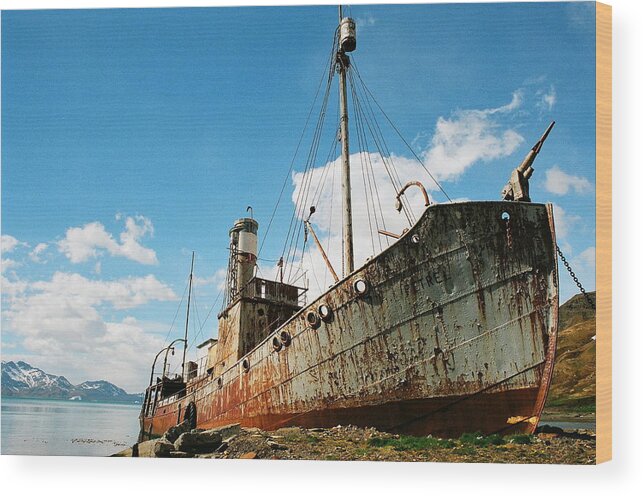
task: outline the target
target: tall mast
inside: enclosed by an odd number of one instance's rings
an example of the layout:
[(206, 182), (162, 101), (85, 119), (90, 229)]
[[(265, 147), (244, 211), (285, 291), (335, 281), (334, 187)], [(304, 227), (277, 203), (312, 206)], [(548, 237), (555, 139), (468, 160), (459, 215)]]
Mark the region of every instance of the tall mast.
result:
[(193, 277), (194, 257), (194, 251), (192, 254), (191, 269), (189, 279), (189, 287), (187, 305), (186, 322), (185, 327), (184, 342), (184, 346), (182, 364), (182, 375), (184, 381), (185, 379), (185, 368), (187, 347), (188, 329), (189, 322), (190, 306), (192, 286)]
[(337, 68), (339, 75), (340, 130), (342, 145), (342, 181), (343, 203), (343, 222), (345, 275), (353, 272), (354, 268), (351, 191), (350, 176), (350, 164), (348, 114), (346, 79), (346, 72), (351, 61), (346, 53), (355, 49), (355, 25), (351, 18), (344, 19), (342, 13), (342, 6), (339, 5), (339, 19), (340, 25), (338, 31), (339, 39), (337, 57)]

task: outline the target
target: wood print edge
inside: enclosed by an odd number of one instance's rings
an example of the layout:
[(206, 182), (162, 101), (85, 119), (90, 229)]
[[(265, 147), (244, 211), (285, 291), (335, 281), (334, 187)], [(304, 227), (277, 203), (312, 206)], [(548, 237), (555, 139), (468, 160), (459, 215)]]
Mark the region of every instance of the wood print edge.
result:
[(612, 459), (612, 269), (612, 176), (611, 172), (612, 166), (612, 6), (596, 2), (596, 239), (597, 243), (596, 258), (596, 302), (597, 306), (596, 317), (596, 421), (597, 443), (596, 462), (601, 463)]

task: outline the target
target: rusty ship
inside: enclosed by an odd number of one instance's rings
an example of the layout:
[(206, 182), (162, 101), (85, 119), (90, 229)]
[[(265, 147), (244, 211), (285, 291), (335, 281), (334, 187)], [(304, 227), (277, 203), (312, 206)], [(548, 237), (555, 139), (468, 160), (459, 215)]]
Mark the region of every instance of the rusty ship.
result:
[(315, 232), (309, 217), (298, 216), (305, 234), (312, 237), (335, 282), (324, 292), (306, 302), (306, 286), (283, 281), (283, 257), (280, 261), (280, 277), (271, 280), (257, 276), (258, 222), (251, 216), (237, 220), (230, 231), (229, 258), (224, 305), (218, 316), (218, 336), (198, 345), (207, 354), (204, 366), (186, 360), (190, 298), (188, 293), (185, 335), (159, 352), (154, 361), (182, 341), (184, 352), (181, 373), (169, 378), (164, 362), (162, 374), (155, 375), (154, 364), (140, 414), (141, 438), (156, 437), (181, 421), (203, 429), (234, 423), (271, 430), (286, 426), (327, 427), (338, 425), (370, 426), (385, 431), (416, 435), (457, 436), (464, 432), (501, 433), (532, 433), (537, 426), (548, 392), (553, 370), (558, 322), (558, 280), (553, 206), (531, 202), (528, 185), (534, 160), (552, 128), (553, 122), (509, 178), (499, 201), (432, 202), (420, 180), (395, 185), (398, 212), (408, 207), (404, 194), (409, 187), (421, 191), (426, 203), (419, 217), (400, 233), (379, 230), (390, 245), (355, 268), (353, 251), (347, 83), (353, 80), (349, 53), (356, 49), (355, 22), (341, 13), (335, 35), (328, 79), (339, 76), (338, 92), (342, 190), (342, 271), (338, 277)]

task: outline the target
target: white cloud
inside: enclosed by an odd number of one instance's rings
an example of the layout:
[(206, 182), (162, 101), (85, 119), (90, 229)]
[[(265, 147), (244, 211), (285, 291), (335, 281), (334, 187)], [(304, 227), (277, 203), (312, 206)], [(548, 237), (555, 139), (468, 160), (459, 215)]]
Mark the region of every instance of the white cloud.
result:
[(87, 380), (107, 380), (132, 393), (142, 392), (149, 382), (151, 362), (154, 356), (164, 345), (163, 337), (166, 331), (164, 324), (140, 321), (128, 315), (122, 319), (100, 325), (100, 331), (91, 335), (84, 333), (71, 333), (65, 337), (58, 334), (26, 336), (21, 344), (24, 350), (19, 354), (12, 354), (2, 358), (24, 360), (50, 373), (63, 375), (74, 384)]
[(9, 269), (18, 265), (20, 265), (15, 260), (6, 258), (2, 258), (1, 260), (0, 258), (0, 272), (3, 273)]
[(557, 241), (561, 239), (566, 238), (570, 231), (573, 227), (580, 219), (580, 217), (572, 214), (567, 213), (563, 208), (556, 204), (554, 204), (554, 221), (556, 232)]
[[(152, 222), (144, 216), (126, 217), (125, 224), (125, 229), (120, 235), (120, 243), (116, 241), (100, 222), (93, 222), (80, 227), (72, 227), (67, 230), (65, 238), (57, 243), (59, 251), (63, 253), (73, 263), (80, 263), (99, 256), (106, 250), (111, 256), (126, 258), (144, 264), (158, 264), (155, 251), (141, 245), (139, 241), (147, 234), (152, 235), (154, 231)], [(118, 214), (117, 219), (122, 218)]]
[[(375, 153), (356, 153), (351, 155), (351, 171), (354, 249), (355, 266), (359, 266), (367, 259), (388, 246), (393, 240), (377, 233), (378, 228), (399, 234), (404, 229), (409, 227), (409, 222), (403, 213), (399, 213), (395, 208), (396, 191), (391, 182), (380, 155)], [(340, 172), (341, 164), (339, 158), (325, 165), (312, 169), (307, 173), (293, 173), (294, 190), (291, 201), (295, 202), (300, 193), (302, 186), (310, 180), (312, 185), (309, 200), (304, 209), (303, 217), (308, 217), (309, 207), (314, 204), (317, 210), (310, 220), (336, 272), (341, 278), (342, 268), (342, 243), (341, 228), (342, 224)], [(302, 255), (300, 238), (294, 264), (285, 266), (284, 280), (292, 281), (301, 275), (300, 266), (307, 272), (309, 283), (309, 297), (314, 297), (332, 284), (333, 280), (320, 252), (309, 234), (306, 250)], [(426, 173), (417, 161), (403, 157), (392, 156), (400, 184), (426, 177)], [(424, 211), (424, 201), (419, 188), (411, 187), (404, 194), (416, 219)], [(372, 169), (380, 200), (378, 204), (376, 193), (367, 197), (363, 182), (362, 163), (372, 163)], [(274, 266), (263, 266), (261, 276), (276, 279), (278, 269)], [(315, 195), (316, 186), (325, 176), (325, 186)], [(374, 210), (378, 212), (376, 221), (373, 215)], [(425, 186), (429, 188), (429, 182), (423, 179)], [(374, 208), (371, 202), (374, 198), (376, 204)]]
[(581, 263), (590, 268), (595, 267), (596, 263), (596, 250), (594, 246), (589, 247), (579, 254), (577, 258)]
[[(3, 274), (0, 278), (0, 292), (6, 296), (13, 297), (25, 291), (27, 287), (27, 283), (18, 279), (9, 279)], [(3, 273), (5, 268), (5, 263), (8, 260), (3, 260)], [(3, 300), (3, 307), (7, 304), (3, 298)]]
[(536, 104), (542, 111), (546, 110), (551, 111), (557, 101), (557, 95), (556, 90), (553, 84), (551, 84), (548, 90), (538, 90), (536, 95), (539, 99)]
[(28, 244), (20, 241), (14, 237), (10, 235), (2, 235), (0, 238), (0, 252), (5, 253), (12, 252), (16, 247), (23, 246), (28, 247)]
[[(523, 103), (523, 91), (515, 91), (509, 103), (499, 107), (477, 110), (459, 110), (447, 118), (439, 118), (432, 138), (420, 156), (429, 169), (439, 181), (454, 181), (476, 163), (485, 162), (512, 154), (524, 140), (517, 132), (500, 124), (500, 118), (517, 111)], [(382, 229), (399, 234), (410, 225), (404, 214), (394, 209), (396, 193), (380, 155), (375, 153), (356, 153), (351, 155), (351, 174), (355, 265), (358, 266), (390, 244), (393, 239), (377, 234), (377, 230)], [(339, 159), (304, 173), (293, 173), (294, 192), (291, 199), (295, 204), (304, 184), (318, 185), (325, 177), (325, 187), (315, 194), (316, 186), (311, 187), (311, 193), (302, 215), (307, 218), (309, 207), (314, 204), (317, 210), (310, 220), (336, 272), (342, 277), (341, 199), (340, 168)], [(308, 273), (310, 299), (333, 283), (332, 277), (314, 241), (310, 236), (305, 252), (301, 253), (301, 241), (293, 264), (286, 266), (285, 279), (292, 281), (303, 273), (299, 267)], [(423, 168), (416, 160), (405, 157), (391, 156), (398, 177), (398, 186), (413, 180), (422, 180), (426, 188), (433, 191), (438, 188), (427, 177)], [(414, 187), (407, 190), (405, 196), (416, 218), (423, 212), (424, 202), (419, 189)], [(367, 193), (369, 182), (364, 186), (364, 169), (368, 163), (372, 164), (372, 182), (377, 184), (378, 195)], [(265, 277), (277, 277), (277, 267), (263, 268)], [(373, 215), (374, 210), (378, 212), (377, 222)], [(379, 196), (381, 210), (377, 205)], [(374, 197), (376, 205), (371, 204)]]
[(42, 260), (41, 256), (48, 247), (48, 243), (40, 243), (36, 245), (36, 246), (29, 254), (29, 258), (33, 261), (37, 263), (44, 263), (44, 260)]
[(79, 274), (56, 272), (50, 280), (30, 283), (23, 281), (13, 281), (11, 298), (3, 304), (3, 319), (8, 329), (20, 339), (21, 347), (37, 361), (37, 365), (46, 369), (49, 365), (54, 371), (63, 368), (77, 374), (79, 380), (104, 378), (124, 387), (140, 384), (140, 375), (135, 375), (133, 371), (150, 365), (140, 359), (154, 352), (161, 346), (159, 338), (150, 335), (130, 316), (118, 322), (103, 316), (110, 307), (115, 310), (131, 309), (151, 302), (176, 300), (176, 296), (171, 289), (152, 275), (108, 281), (87, 279)]
[(110, 281), (88, 279), (77, 273), (56, 272), (50, 281), (38, 281), (30, 284), (30, 289), (46, 294), (55, 294), (60, 296), (71, 297), (78, 301), (84, 302), (90, 305), (96, 305), (107, 302), (117, 309), (131, 308), (145, 304), (152, 300), (167, 301), (175, 299), (173, 291), (163, 283), (157, 280), (155, 276), (151, 275), (133, 278), (131, 277)]
[(522, 105), (522, 94), (519, 90), (512, 94), (512, 99), (508, 104), (495, 108), (480, 110), (458, 110), (449, 118), (440, 117), (437, 122), (435, 132), (428, 148), (421, 154), (425, 163), (439, 181), (450, 180), (455, 180), (474, 164), (481, 161), (485, 162), (511, 155), (524, 140), (515, 130), (503, 128), (495, 117), (501, 114), (506, 114), (514, 111)]
[(586, 178), (565, 173), (559, 166), (553, 166), (553, 167), (545, 171), (545, 187), (547, 191), (557, 195), (566, 195), (570, 190), (574, 190), (577, 193), (586, 193), (592, 191), (592, 185)]
[(225, 285), (226, 277), (227, 273), (227, 269), (221, 268), (214, 272), (211, 276), (207, 277), (202, 277), (194, 276), (194, 286), (205, 286), (214, 285), (218, 289), (222, 289)]

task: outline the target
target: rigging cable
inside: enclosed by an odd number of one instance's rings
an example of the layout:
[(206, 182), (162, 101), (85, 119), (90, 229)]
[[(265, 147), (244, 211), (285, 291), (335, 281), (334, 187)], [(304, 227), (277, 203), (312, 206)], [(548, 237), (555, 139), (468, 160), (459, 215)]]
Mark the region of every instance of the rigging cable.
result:
[(189, 280), (186, 284), (185, 288), (178, 306), (173, 319), (172, 323), (164, 340), (164, 346), (168, 341), (168, 339), (176, 321), (179, 311), (183, 302), (183, 300), (187, 291), (189, 283)]
[[(388, 164), (386, 158), (386, 152), (382, 149), (386, 146), (383, 143), (383, 138), (380, 131), (379, 135), (375, 131), (377, 128), (377, 123), (373, 116), (374, 125), (372, 127), (368, 118), (365, 121), (373, 138), (374, 143), (383, 162), (385, 169), (396, 192), (401, 191), (401, 182), (398, 177), (393, 163)], [(414, 221), (414, 216), (406, 198), (402, 197), (401, 199), (403, 210), (409, 224), (413, 225)], [(352, 76), (349, 72), (349, 81), (352, 80)], [(361, 108), (361, 103), (356, 104), (362, 109)]]
[[(302, 142), (318, 97), (323, 82), (326, 75), (326, 69), (324, 69), (317, 88), (314, 99), (312, 103), (309, 111), (297, 145), (287, 173), (285, 177), (276, 203), (274, 207), (267, 227), (259, 248), (258, 254), (260, 254), (268, 235), (287, 184), (292, 172), (297, 155)], [(335, 40), (333, 43), (333, 49), (331, 52), (331, 58), (334, 54), (333, 51), (335, 48)]]
[(373, 101), (402, 140), (420, 164), (447, 199), (451, 202), (453, 201), (438, 181), (429, 170), (422, 161), (406, 140), (380, 105), (364, 82), (355, 63), (353, 58), (353, 64), (355, 72), (363, 87), (368, 93)]
[[(303, 219), (305, 209), (310, 191), (312, 177), (309, 173), (315, 162), (323, 129), (334, 70), (334, 65), (332, 57), (331, 60), (328, 75), (326, 88), (311, 147), (304, 170), (302, 174), (303, 180), (298, 193), (295, 207), (291, 220), (283, 251), (282, 256), (286, 255), (285, 262), (289, 264), (288, 280), (292, 275), (293, 264), (296, 254), (296, 240), (301, 234), (303, 226), (303, 221), (298, 222), (296, 218)], [(333, 49), (335, 48), (335, 44), (333, 44)]]

